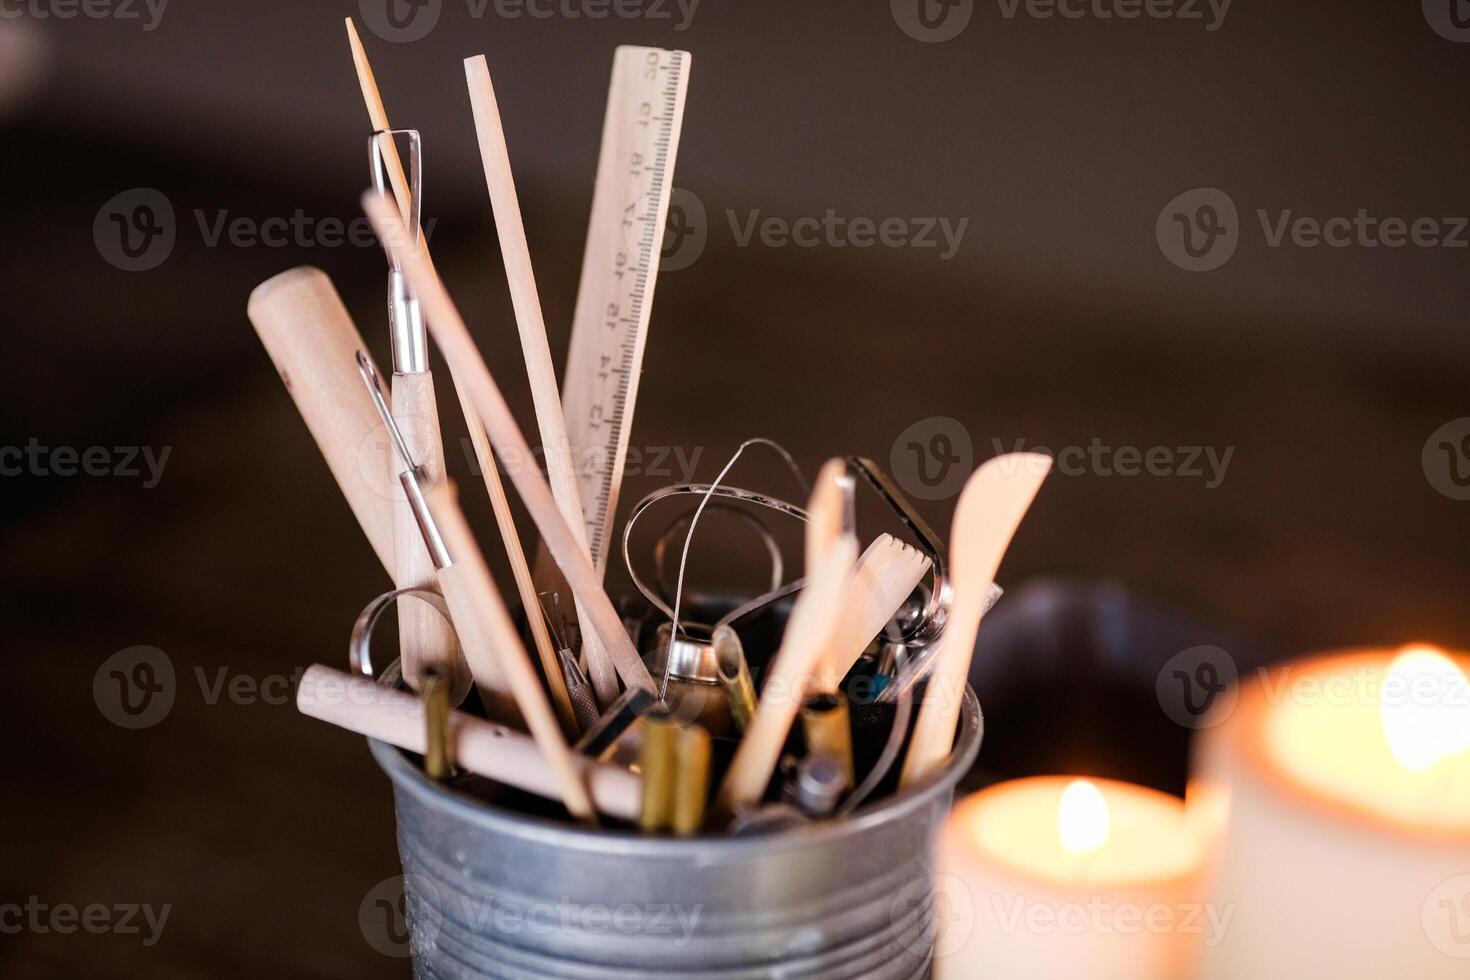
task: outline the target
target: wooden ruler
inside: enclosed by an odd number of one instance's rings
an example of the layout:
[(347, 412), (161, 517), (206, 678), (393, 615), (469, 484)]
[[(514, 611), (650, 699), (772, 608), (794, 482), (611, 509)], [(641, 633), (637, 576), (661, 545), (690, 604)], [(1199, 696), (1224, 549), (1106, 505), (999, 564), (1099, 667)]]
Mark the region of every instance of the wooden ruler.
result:
[(587, 239), (561, 397), (574, 458), (592, 563), (600, 576), (605, 572), (609, 540), (624, 470), (682, 123), (691, 57), (687, 52), (623, 45), (615, 53)]

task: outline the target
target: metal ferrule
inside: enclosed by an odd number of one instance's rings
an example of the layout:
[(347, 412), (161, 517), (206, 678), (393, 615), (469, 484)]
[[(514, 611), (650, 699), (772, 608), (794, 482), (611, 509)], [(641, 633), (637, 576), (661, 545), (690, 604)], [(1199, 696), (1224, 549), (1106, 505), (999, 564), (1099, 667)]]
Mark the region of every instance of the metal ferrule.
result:
[(427, 339), (419, 301), (409, 293), (406, 277), (402, 271), (394, 270), (389, 273), (388, 292), (389, 319), (394, 374), (420, 374), (428, 369)]

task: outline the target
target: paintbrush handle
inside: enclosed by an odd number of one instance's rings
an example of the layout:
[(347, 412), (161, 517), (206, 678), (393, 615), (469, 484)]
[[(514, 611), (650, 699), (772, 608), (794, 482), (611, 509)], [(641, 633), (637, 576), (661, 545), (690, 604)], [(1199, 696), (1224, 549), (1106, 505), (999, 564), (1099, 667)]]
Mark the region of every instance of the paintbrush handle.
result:
[[(355, 676), (318, 664), (307, 668), (297, 690), (297, 707), (303, 714), (412, 752), (423, 753), (426, 748), (426, 726), (421, 698), (382, 686), (365, 677)], [(457, 711), (450, 713), (448, 741), (457, 765), (496, 781), (552, 800), (562, 799), (562, 786), (535, 740), (519, 732)], [(628, 770), (572, 755), (572, 761), (598, 812), (623, 820), (637, 819), (642, 789), (638, 778)]]
[[(392, 413), (410, 448), (415, 463), (423, 470), (419, 481), (427, 487), (438, 484), (444, 478), (443, 451), (432, 375), (425, 372), (416, 374), (394, 374), (391, 381)], [(398, 610), (400, 653), (405, 679), (417, 690), (421, 669), (430, 664), (439, 664), (451, 673), (451, 689), (460, 690), (466, 668), (449, 625), (436, 611), (421, 602), (402, 603)], [(421, 530), (405, 495), (398, 493), (394, 508), (395, 556), (395, 582), (399, 588), (435, 589), (435, 572)], [(389, 473), (396, 473), (400, 464), (395, 460)]]
[(301, 266), (279, 274), (255, 287), (247, 303), (248, 316), (372, 547), (391, 577), (395, 570), (393, 499), (399, 487), (389, 477), (390, 445), (356, 366), (355, 353), (367, 348), (328, 276), (316, 268)]

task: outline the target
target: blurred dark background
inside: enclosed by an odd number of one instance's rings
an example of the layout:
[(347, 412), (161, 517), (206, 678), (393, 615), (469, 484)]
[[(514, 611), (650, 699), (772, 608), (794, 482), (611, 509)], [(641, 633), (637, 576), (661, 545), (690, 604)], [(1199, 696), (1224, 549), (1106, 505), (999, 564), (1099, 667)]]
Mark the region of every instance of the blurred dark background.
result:
[[(461, 58), (485, 52), (495, 77), (554, 351), (566, 349), (612, 52), (620, 42), (685, 48), (695, 56), (676, 184), (703, 208), (707, 244), (691, 265), (660, 277), (633, 445), (680, 448), (707, 480), (746, 436), (778, 438), (810, 472), (828, 455), (860, 452), (890, 466), (948, 436), (947, 460), (967, 468), (1005, 449), (1042, 446), (1074, 462), (1048, 482), (1001, 572), (1010, 593), (981, 634), (981, 694), (989, 724), (983, 772), (1095, 771), (1181, 790), (1188, 733), (1154, 685), (1163, 664), (1204, 644), (1219, 647), (1241, 671), (1265, 657), (1330, 645), (1403, 641), (1470, 642), (1470, 408), (1465, 378), (1470, 60), (1461, 0), (1396, 5), (1318, 1), (1189, 6), (1199, 18), (1034, 17), (1025, 5), (924, 3), (938, 42), (910, 3), (651, 2), (597, 20), (598, 0), (521, 3), (428, 0), (432, 30), (406, 43), (363, 32), (393, 123), (422, 129), (435, 258), (527, 430), (535, 428), (464, 90)], [(352, 220), (364, 186), (367, 126), (341, 23), (378, 3), (0, 0), (0, 166), (6, 185), (7, 448), (4, 479), (5, 713), (11, 760), (0, 818), (0, 904), (171, 906), (162, 933), (25, 928), (0, 935), (0, 973), (26, 977), (407, 976), (407, 963), (376, 951), (358, 921), (364, 895), (397, 872), (390, 789), (358, 738), (299, 717), (288, 702), (291, 675), (312, 661), (339, 664), (356, 610), (388, 585), (243, 315), (254, 284), (303, 262), (329, 272), (384, 363), (383, 259), (377, 248), (323, 244), (314, 230), (282, 248), (212, 238), (220, 220)], [(945, 221), (962, 231), (955, 248), (741, 245), (749, 220), (827, 215)], [(92, 686), (108, 656), (139, 645), (163, 650), (175, 675), (173, 708), (156, 724), (133, 731), (110, 722)], [(121, 269), (110, 209), (156, 190), (172, 208), (173, 247), (151, 269)], [(1396, 248), (1351, 232), (1340, 246), (1271, 240), (1280, 219), (1355, 217), (1425, 229)], [(1180, 250), (1175, 213), (1203, 222), (1205, 201), (1227, 233), (1199, 262)], [(1125, 475), (1092, 448), (1169, 451), (1165, 475)], [(738, 543), (708, 549), (695, 572), (713, 585), (741, 585)], [(112, 476), (62, 475), (64, 456), (105, 446)], [(739, 482), (786, 492), (779, 466), (754, 453)], [(622, 503), (688, 474), (673, 470), (630, 476)], [(945, 532), (953, 497), (919, 502)], [(473, 520), (494, 540), (484, 499), (467, 493)]]

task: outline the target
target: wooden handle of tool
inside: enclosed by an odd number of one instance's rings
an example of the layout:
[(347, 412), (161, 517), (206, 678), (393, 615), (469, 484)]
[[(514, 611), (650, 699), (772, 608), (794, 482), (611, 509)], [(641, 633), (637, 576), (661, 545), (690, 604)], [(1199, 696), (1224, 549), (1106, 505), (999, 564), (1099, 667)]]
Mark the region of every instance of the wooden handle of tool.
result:
[(816, 685), (821, 691), (834, 692), (868, 646), (888, 623), (928, 572), (931, 562), (926, 556), (885, 533), (874, 539), (859, 559), (848, 585), (837, 632), (831, 646), (831, 659), (824, 664)]
[[(427, 742), (422, 700), (410, 694), (381, 686), (365, 677), (355, 676), (318, 664), (307, 668), (297, 690), (297, 707), (303, 714), (412, 752), (423, 753)], [(562, 786), (535, 740), (519, 732), (457, 711), (450, 713), (449, 742), (454, 760), (463, 768), (502, 783), (553, 800), (562, 799)], [(626, 770), (572, 754), (571, 760), (597, 811), (618, 819), (634, 821), (640, 809), (641, 785), (638, 777)]]
[[(429, 487), (444, 479), (443, 452), (432, 374), (425, 372), (414, 374), (394, 374), (391, 381), (392, 413), (415, 461), (426, 472), (421, 482)], [(404, 677), (415, 690), (423, 667), (435, 663), (450, 672), (453, 690), (462, 690), (467, 668), (457, 648), (452, 630), (440, 615), (425, 603), (409, 602), (398, 606), (400, 654)], [(395, 555), (395, 584), (400, 588), (435, 589), (436, 573), (417, 521), (405, 495), (400, 491), (396, 496), (394, 511)], [(398, 471), (397, 460), (390, 462), (390, 474)]]
[(561, 788), (561, 795), (569, 811), (581, 819), (594, 819), (593, 808), (563, 733), (471, 531), (453, 495), (452, 487), (446, 483), (425, 492), (425, 499), (459, 576), (463, 577), (463, 594), (469, 607), (464, 617), (474, 624), (470, 636), (484, 636), (484, 647), (471, 647), (462, 632), (466, 655), (478, 681), (483, 671), (503, 677)]
[(437, 572), (438, 588), (443, 595), (459, 638), (459, 645), (468, 664), (485, 707), (487, 718), (515, 728), (525, 728), (525, 723), (499, 661), (492, 649), (493, 639), (487, 634), (470, 593), (474, 586), (467, 568), (457, 563)]
[(256, 287), (248, 300), (247, 314), (359, 523), (390, 577), (394, 572), (393, 491), (397, 485), (389, 483), (389, 444), (359, 373), (354, 355), (367, 348), (329, 278), (319, 269), (302, 266), (280, 273)]

